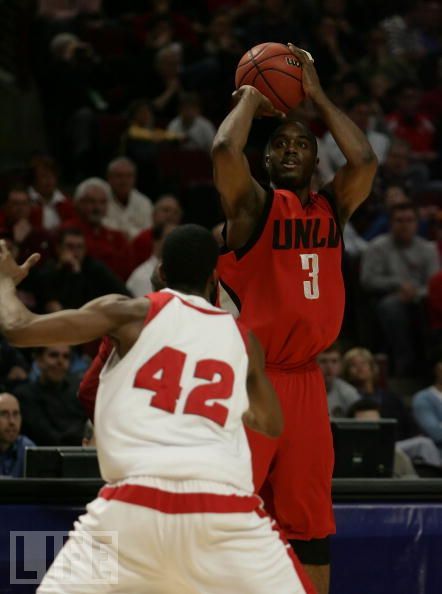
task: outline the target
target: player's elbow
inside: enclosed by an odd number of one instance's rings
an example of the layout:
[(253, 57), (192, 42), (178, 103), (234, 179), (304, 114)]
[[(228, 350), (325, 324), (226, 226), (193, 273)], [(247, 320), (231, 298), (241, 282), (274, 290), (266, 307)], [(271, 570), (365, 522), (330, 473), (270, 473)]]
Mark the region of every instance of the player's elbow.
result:
[(369, 143), (367, 141), (366, 145), (361, 146), (359, 150), (352, 155), (351, 160), (351, 165), (355, 167), (373, 170), (373, 174), (376, 170), (378, 165), (378, 160), (376, 155)]
[(28, 346), (26, 338), (27, 336), (26, 327), (12, 324), (3, 329), (2, 333), (8, 343), (12, 346), (20, 348)]
[(283, 431), (283, 422), (282, 415), (277, 415), (277, 417), (270, 419), (264, 431), (263, 432), (267, 437), (272, 438), (276, 438), (280, 437)]

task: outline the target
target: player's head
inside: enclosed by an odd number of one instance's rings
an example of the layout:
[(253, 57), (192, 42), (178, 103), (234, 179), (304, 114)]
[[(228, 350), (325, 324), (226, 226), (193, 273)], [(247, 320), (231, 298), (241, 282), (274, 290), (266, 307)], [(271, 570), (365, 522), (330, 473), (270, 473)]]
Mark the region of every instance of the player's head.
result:
[(317, 161), (317, 143), (316, 138), (306, 125), (299, 121), (288, 121), (279, 126), (272, 134), (266, 146), (265, 159), (265, 166), (273, 186), (281, 189), (298, 190), (309, 186)]
[(210, 231), (198, 225), (191, 224), (178, 227), (167, 236), (163, 244), (161, 273), (166, 283), (169, 288), (188, 293), (200, 293), (208, 296), (215, 281), (215, 270), (218, 258), (219, 250), (217, 243)]

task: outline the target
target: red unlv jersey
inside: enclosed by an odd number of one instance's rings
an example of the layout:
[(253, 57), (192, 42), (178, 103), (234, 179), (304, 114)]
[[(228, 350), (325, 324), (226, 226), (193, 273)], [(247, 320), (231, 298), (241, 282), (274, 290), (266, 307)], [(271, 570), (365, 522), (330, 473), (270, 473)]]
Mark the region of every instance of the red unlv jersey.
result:
[(220, 257), (218, 266), (219, 280), (219, 302), (221, 307), (239, 315), (239, 319), (256, 334), (264, 348), (268, 367), (290, 370), (307, 364), (335, 340), (340, 330), (344, 311), (345, 293), (341, 265), (343, 244), (341, 231), (332, 197), (325, 193), (311, 193), (309, 202), (303, 207), (298, 197), (288, 190), (275, 190), (268, 195), (262, 216), (251, 238), (243, 248), (233, 251), (225, 250)]

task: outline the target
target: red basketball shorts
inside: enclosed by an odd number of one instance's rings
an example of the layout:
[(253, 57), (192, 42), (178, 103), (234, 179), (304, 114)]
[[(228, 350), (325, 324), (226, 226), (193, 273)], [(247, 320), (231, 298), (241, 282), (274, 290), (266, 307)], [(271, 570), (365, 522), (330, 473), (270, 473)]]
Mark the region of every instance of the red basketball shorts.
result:
[(321, 539), (335, 532), (335, 526), (332, 506), (331, 487), (334, 458), (332, 438), (328, 412), (326, 391), (322, 375), (316, 363), (292, 372), (286, 372), (267, 370), (267, 374), (279, 397), (284, 417), (284, 431), (278, 439), (271, 439), (251, 430), (247, 431), (252, 454), (255, 487), (264, 500), (267, 511), (276, 519), (288, 538), (302, 540)]

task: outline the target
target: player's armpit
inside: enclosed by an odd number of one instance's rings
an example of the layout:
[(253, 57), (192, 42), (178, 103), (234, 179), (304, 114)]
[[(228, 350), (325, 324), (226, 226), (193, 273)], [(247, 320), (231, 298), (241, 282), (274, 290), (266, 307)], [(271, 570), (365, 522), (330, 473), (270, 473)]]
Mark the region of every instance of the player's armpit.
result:
[(90, 302), (78, 310), (66, 310), (45, 315), (36, 315), (25, 308), (27, 315), (22, 315), (16, 319), (16, 323), (9, 323), (8, 327), (3, 330), (8, 341), (13, 345), (22, 347), (47, 346), (58, 344), (74, 345), (89, 342), (108, 334), (117, 336), (120, 328), (143, 319), (147, 313), (150, 302), (145, 298), (133, 299), (120, 295), (109, 295)]
[(374, 153), (369, 153), (365, 161), (357, 166), (353, 166), (348, 163), (338, 170), (331, 184), (333, 192), (336, 198), (336, 203), (338, 208), (341, 225), (345, 224), (354, 212), (360, 205), (370, 194), (377, 167), (377, 160)]
[(249, 428), (275, 438), (281, 435), (283, 428), (283, 418), (281, 409), (278, 398), (273, 388), (264, 371), (264, 355), (261, 346), (255, 336), (250, 331), (249, 336), (249, 365), (247, 381), (247, 387), (249, 398), (250, 407), (243, 417), (243, 421)]

